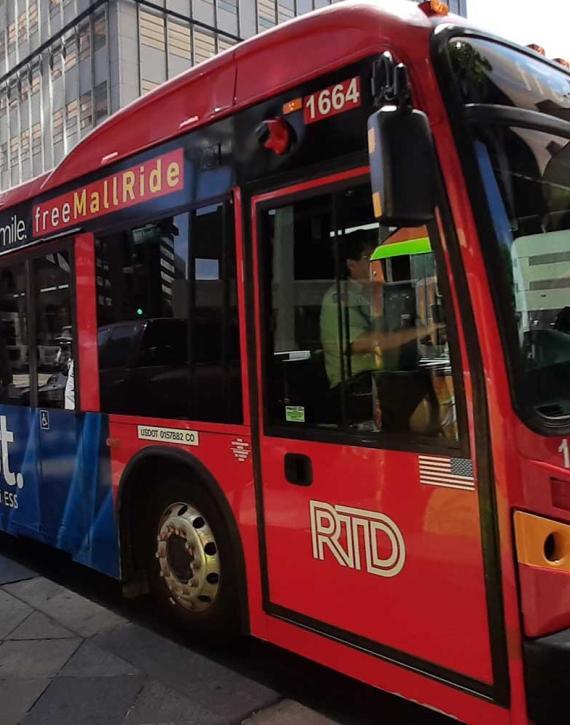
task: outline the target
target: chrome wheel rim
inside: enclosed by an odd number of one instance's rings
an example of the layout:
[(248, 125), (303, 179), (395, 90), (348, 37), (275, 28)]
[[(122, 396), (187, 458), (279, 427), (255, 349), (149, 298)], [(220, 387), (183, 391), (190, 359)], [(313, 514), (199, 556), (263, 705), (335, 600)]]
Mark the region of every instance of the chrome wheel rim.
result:
[(158, 528), (156, 556), (158, 560), (160, 573), (170, 594), (170, 601), (192, 611), (204, 611), (211, 607), (218, 594), (221, 577), (221, 570), (218, 546), (212, 531), (205, 517), (191, 504), (184, 502), (178, 502), (169, 505), (161, 516)]

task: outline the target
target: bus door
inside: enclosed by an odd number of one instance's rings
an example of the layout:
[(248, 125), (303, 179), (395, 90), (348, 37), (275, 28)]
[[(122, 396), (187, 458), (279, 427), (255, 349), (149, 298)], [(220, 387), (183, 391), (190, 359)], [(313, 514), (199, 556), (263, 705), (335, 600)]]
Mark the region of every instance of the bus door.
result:
[[(260, 487), (265, 608), (269, 613), (371, 653), (469, 687), (484, 689), (493, 681), (476, 478), (465, 428), (460, 366), (445, 291), (432, 249), (438, 245), (437, 230), (380, 228), (373, 217), (366, 177), (346, 174), (260, 195), (252, 199), (258, 354)], [(384, 253), (389, 244), (408, 244), (408, 254)]]
[(76, 412), (78, 402), (76, 398), (77, 339), (74, 321), (74, 280), (72, 243), (68, 241), (50, 249), (48, 253), (31, 258), (31, 299), (34, 306), (34, 328), (37, 374), (36, 397), (36, 418), (40, 475), (39, 497), (40, 533), (45, 540), (75, 554), (83, 543), (87, 501), (84, 489), (85, 470), (81, 440), (82, 419)]

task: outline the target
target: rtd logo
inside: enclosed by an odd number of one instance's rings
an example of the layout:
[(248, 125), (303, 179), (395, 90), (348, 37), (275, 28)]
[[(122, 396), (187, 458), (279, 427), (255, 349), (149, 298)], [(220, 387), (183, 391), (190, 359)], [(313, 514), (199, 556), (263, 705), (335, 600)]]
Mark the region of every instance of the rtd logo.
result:
[[(402, 534), (397, 525), (387, 516), (380, 513), (338, 505), (334, 506), (324, 502), (310, 501), (310, 513), (313, 555), (315, 559), (324, 560), (326, 548), (339, 564), (357, 570), (363, 570), (363, 560), (367, 573), (385, 577), (393, 577), (400, 572), (405, 562), (405, 546)], [(380, 554), (387, 550), (387, 555)]]
[(7, 427), (7, 420), (6, 416), (0, 416), (0, 435), (1, 445), (2, 471), (6, 484), (10, 486), (15, 486), (19, 489), (23, 489), (24, 484), (23, 474), (19, 473), (13, 473), (10, 469), (8, 450), (8, 445), (14, 442), (14, 436), (13, 432), (9, 431)]

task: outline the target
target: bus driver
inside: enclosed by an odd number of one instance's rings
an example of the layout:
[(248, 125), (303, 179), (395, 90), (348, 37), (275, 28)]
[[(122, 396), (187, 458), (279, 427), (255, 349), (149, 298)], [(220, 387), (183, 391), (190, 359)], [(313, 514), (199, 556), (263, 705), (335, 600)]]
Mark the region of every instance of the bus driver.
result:
[[(340, 284), (334, 283), (327, 291), (322, 300), (320, 320), (320, 332), (325, 361), (325, 367), (331, 390), (341, 382), (344, 373), (345, 379), (369, 370), (379, 369), (381, 365), (376, 334), (381, 318), (372, 314), (372, 285), (370, 275), (370, 257), (375, 247), (365, 231), (357, 231), (345, 237), (346, 261), (346, 279), (340, 280)], [(341, 340), (349, 340), (344, 351), (344, 359), (341, 363), (342, 346)], [(339, 291), (341, 296), (340, 315), (338, 301)], [(341, 370), (344, 361), (345, 371)], [(342, 331), (339, 336), (339, 326)]]
[[(346, 279), (340, 280), (340, 284), (335, 283), (328, 289), (323, 298), (320, 317), (320, 332), (326, 371), (332, 393), (342, 381), (352, 389), (361, 385), (370, 389), (370, 381), (363, 373), (370, 371), (395, 368), (401, 346), (429, 335), (441, 326), (435, 323), (421, 328), (413, 326), (391, 331), (385, 331), (381, 314), (382, 304), (382, 288), (384, 281), (382, 274), (371, 277), (370, 257), (376, 246), (367, 232), (358, 229), (345, 237), (345, 267)], [(338, 302), (339, 289), (341, 298), (340, 310)]]

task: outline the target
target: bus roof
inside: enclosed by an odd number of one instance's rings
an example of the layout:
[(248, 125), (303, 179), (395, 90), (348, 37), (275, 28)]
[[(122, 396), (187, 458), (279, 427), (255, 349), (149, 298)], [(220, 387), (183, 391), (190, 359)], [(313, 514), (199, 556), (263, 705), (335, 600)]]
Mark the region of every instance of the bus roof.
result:
[[(435, 23), (450, 19), (428, 18), (416, 4), (407, 0), (347, 0), (296, 18), (239, 44), (217, 56), (186, 71), (118, 111), (77, 144), (55, 169), (0, 195), (0, 209), (6, 209), (108, 165), (279, 93), (304, 81), (385, 49), (394, 49), (403, 60), (423, 59), (427, 56), (430, 33)], [(452, 16), (454, 23), (464, 24), (464, 18)]]

